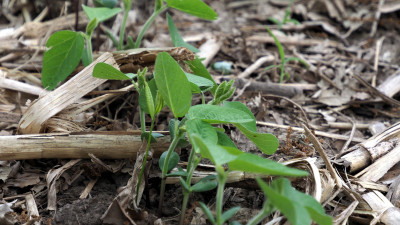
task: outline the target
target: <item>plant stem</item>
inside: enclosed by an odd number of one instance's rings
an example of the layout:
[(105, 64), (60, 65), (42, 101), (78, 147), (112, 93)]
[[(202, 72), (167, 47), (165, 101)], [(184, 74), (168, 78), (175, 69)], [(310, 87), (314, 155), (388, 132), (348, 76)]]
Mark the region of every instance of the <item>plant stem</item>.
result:
[(149, 133), (148, 138), (147, 148), (146, 151), (145, 156), (143, 160), (141, 170), (139, 175), (137, 188), (136, 191), (136, 197), (135, 202), (136, 200), (136, 205), (138, 205), (138, 200), (140, 184), (141, 184), (142, 178), (146, 164), (149, 151), (151, 141), (153, 126), (154, 128), (154, 119), (152, 119)]
[(227, 177), (226, 172), (225, 172), (223, 167), (219, 165), (216, 165), (217, 174), (218, 180), (218, 186), (216, 200), (216, 224), (218, 225), (222, 225), (223, 223), (221, 216), (222, 216), (223, 197), (224, 191), (224, 187), (226, 180)]
[(153, 12), (153, 13), (148, 19), (144, 25), (137, 38), (135, 44), (135, 48), (139, 48), (144, 34), (150, 25), (158, 15), (162, 13), (162, 12), (168, 8), (165, 4), (164, 6), (163, 6), (159, 9), (158, 10)]
[[(170, 145), (167, 151), (167, 153), (162, 170), (162, 179), (160, 191), (160, 196), (158, 212), (158, 216), (161, 217), (162, 213), (162, 208), (165, 190), (166, 181), (166, 177), (168, 168), (169, 160), (173, 150), (175, 149), (182, 135), (178, 133), (178, 124), (176, 121), (175, 126), (175, 136)], [(177, 121), (177, 118), (174, 119)]]
[(265, 206), (264, 204), (264, 208), (254, 217), (249, 221), (248, 222), (246, 225), (256, 225), (258, 224), (271, 213), (273, 208), (268, 206)]
[(91, 35), (87, 37), (87, 49), (86, 49), (89, 61), (89, 64), (93, 62), (92, 46), (92, 42), (91, 41), (92, 37)]
[[(195, 155), (195, 151), (192, 147), (192, 149), (189, 156), (187, 170), (188, 175), (186, 179), (186, 183), (189, 187), (191, 185), (191, 181), (195, 168), (196, 168), (199, 161), (199, 160), (194, 161)], [(184, 223), (185, 213), (187, 206), (188, 200), (191, 193), (192, 192), (188, 192), (183, 189), (183, 196), (184, 196), (182, 204), (181, 212), (180, 223), (178, 224), (183, 225)]]
[(120, 31), (119, 39), (119, 43), (117, 47), (118, 50), (122, 50), (123, 48), (124, 35), (126, 26), (127, 19), (129, 14), (130, 8), (131, 7), (129, 4), (129, 7), (124, 9), (124, 16)]
[[(140, 108), (139, 111), (140, 111), (139, 114), (140, 118), (141, 128), (142, 133), (145, 133), (146, 132), (145, 117), (145, 111)], [(153, 124), (153, 119), (152, 122)]]
[(188, 192), (184, 191), (183, 196), (184, 194), (183, 199), (181, 212), (179, 225), (184, 225), (185, 213), (189, 197), (190, 196), (190, 192)]

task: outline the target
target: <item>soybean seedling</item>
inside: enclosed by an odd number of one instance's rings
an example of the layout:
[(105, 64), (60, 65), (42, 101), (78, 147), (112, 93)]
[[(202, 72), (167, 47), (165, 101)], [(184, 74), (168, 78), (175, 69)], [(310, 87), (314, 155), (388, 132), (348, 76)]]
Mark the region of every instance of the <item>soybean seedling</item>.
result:
[(297, 57), (287, 57), (286, 59), (285, 53), (283, 47), (277, 38), (273, 33), (267, 26), (266, 28), (268, 32), (273, 38), (276, 45), (278, 49), (279, 55), (281, 60), (281, 64), (279, 65), (271, 65), (265, 68), (265, 70), (268, 70), (274, 68), (279, 68), (280, 70), (280, 78), (279, 82), (282, 83), (285, 77), (288, 79), (290, 78), (290, 74), (289, 73), (285, 71), (286, 64), (291, 61), (297, 61), (301, 63), (308, 69), (308, 64), (303, 60)]

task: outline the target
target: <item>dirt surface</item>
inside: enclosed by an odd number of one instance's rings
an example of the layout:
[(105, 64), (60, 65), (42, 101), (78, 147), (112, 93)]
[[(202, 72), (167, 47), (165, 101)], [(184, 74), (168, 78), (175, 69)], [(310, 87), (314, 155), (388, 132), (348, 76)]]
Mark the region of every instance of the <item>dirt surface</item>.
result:
[[(267, 0), (248, 1), (217, 0), (205, 2), (218, 13), (218, 21), (205, 21), (172, 9), (168, 10), (181, 34), (187, 41), (200, 49), (209, 62), (207, 68), (218, 82), (236, 78), (237, 89), (233, 98), (246, 104), (256, 116), (259, 132), (273, 133), (279, 140), (280, 146), (276, 153), (270, 156), (263, 154), (243, 135), (232, 126), (223, 126), (240, 150), (258, 154), (282, 162), (294, 159), (306, 159), (315, 158), (315, 165), (320, 170), (323, 186), (334, 182), (323, 160), (301, 127), (304, 123), (313, 130), (332, 163), (351, 191), (333, 196), (335, 188), (324, 188), (322, 200), (326, 213), (343, 222), (346, 217), (350, 224), (367, 224), (375, 218), (385, 224), (395, 224), (360, 206), (359, 210), (369, 213), (353, 212), (346, 216), (339, 216), (357, 200), (369, 204), (363, 196), (371, 190), (377, 190), (393, 204), (389, 207), (397, 208), (399, 200), (396, 194), (399, 171), (397, 161), (379, 177), (366, 179), (356, 174), (380, 157), (365, 160), (365, 165), (352, 171), (349, 166), (341, 157), (359, 143), (395, 124), (400, 116), (399, 90), (396, 77), (400, 76), (399, 20), (400, 4), (398, 0), (374, 1), (348, 0), (326, 1), (295, 1), (290, 8), (290, 18), (297, 20), (300, 24), (286, 23), (280, 28), (268, 18), (283, 20), (289, 1)], [(60, 172), (53, 187), (54, 193), (50, 193), (49, 174), (71, 163), (68, 159), (38, 159), (1, 161), (0, 191), (3, 203), (12, 202), (13, 215), (8, 219), (2, 216), (0, 224), (80, 224), (90, 225), (103, 224), (104, 214), (129, 180), (135, 161), (131, 159), (118, 160), (104, 159), (102, 164), (92, 158), (79, 161)], [(39, 87), (43, 51), (39, 49), (51, 33), (61, 29), (74, 29), (75, 25), (83, 32), (87, 22), (84, 17), (75, 23), (74, 4), (68, 1), (32, 1), (12, 1), (2, 0), (0, 4), (0, 72), (8, 79)], [(73, 122), (73, 128), (54, 125), (46, 130), (66, 132), (87, 131), (118, 131), (137, 130), (140, 126), (136, 91), (129, 91), (89, 108), (85, 119)], [(182, 191), (178, 181), (171, 181), (167, 188), (162, 217), (157, 216), (161, 172), (158, 167), (157, 158), (152, 158), (147, 182), (138, 211), (128, 209), (129, 217), (137, 224), (178, 224), (182, 198)], [(17, 136), (18, 124), (28, 105), (44, 93), (26, 92), (0, 80), (0, 136)], [(224, 195), (224, 209), (242, 206), (234, 219), (244, 224), (263, 207), (264, 196), (252, 178), (242, 178), (228, 183)], [(197, 202), (203, 202), (212, 208), (215, 202), (215, 190), (191, 195), (186, 213), (186, 224), (207, 224), (206, 219)], [(142, 47), (161, 47), (172, 46), (164, 13), (151, 27), (144, 37)], [(136, 0), (128, 21), (126, 34), (135, 38), (153, 9), (153, 1), (142, 1)], [(287, 57), (297, 57), (307, 62), (308, 68), (298, 62), (289, 62), (284, 69), (289, 74), (280, 85), (280, 68), (265, 70), (267, 66), (281, 63), (276, 45), (264, 26), (269, 27), (282, 43)], [(115, 51), (102, 29), (98, 28), (93, 40), (95, 52)], [(312, 195), (316, 185), (312, 178), (292, 180), (293, 186)], [(156, 131), (167, 131), (171, 114), (166, 108), (157, 119)], [(130, 224), (128, 217), (117, 210), (107, 217), (108, 224)], [(127, 86), (128, 82), (108, 81), (93, 91), (105, 91), (116, 90)], [(29, 217), (26, 197), (29, 193), (33, 195), (38, 215)], [(122, 14), (102, 25), (108, 29), (119, 30)], [(224, 75), (212, 65), (223, 61), (232, 67), (229, 75)], [(63, 18), (65, 13), (70, 15), (69, 23), (62, 28), (53, 25), (56, 18)], [(189, 147), (176, 150), (180, 153), (183, 167), (187, 159)], [(247, 70), (258, 60), (263, 57), (269, 58), (252, 71)], [(50, 196), (56, 196), (56, 209), (48, 210)], [(213, 172), (205, 159), (198, 171)], [(27, 22), (38, 17), (47, 5), (48, 10), (39, 21)], [(80, 197), (90, 182), (93, 186), (86, 196)], [(92, 93), (84, 97), (88, 99), (98, 96)], [(264, 220), (264, 224), (272, 220), (272, 216)], [(193, 102), (202, 101), (198, 95)], [(216, 55), (208, 54), (217, 48)], [(284, 220), (273, 224), (284, 224)], [(336, 198), (328, 200), (329, 195)]]

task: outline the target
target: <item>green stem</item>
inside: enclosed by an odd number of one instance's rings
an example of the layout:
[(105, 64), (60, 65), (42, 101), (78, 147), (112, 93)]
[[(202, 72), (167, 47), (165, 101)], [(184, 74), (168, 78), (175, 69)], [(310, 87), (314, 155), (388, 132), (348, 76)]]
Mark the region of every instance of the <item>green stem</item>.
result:
[[(141, 128), (142, 133), (145, 133), (146, 132), (145, 117), (145, 111), (140, 108), (139, 111), (140, 120)], [(153, 119), (152, 122), (153, 124)]]
[(154, 128), (154, 119), (152, 119), (149, 133), (148, 138), (147, 148), (146, 151), (145, 156), (143, 160), (141, 170), (139, 176), (138, 183), (136, 191), (136, 197), (135, 202), (136, 200), (136, 205), (138, 205), (138, 200), (140, 184), (141, 184), (142, 178), (145, 168), (149, 151), (151, 141), (153, 126)]
[(222, 225), (223, 223), (221, 216), (222, 218), (222, 210), (223, 202), (224, 188), (227, 176), (222, 166), (218, 165), (216, 165), (216, 166), (218, 181), (217, 195), (216, 202), (216, 224), (218, 225)]
[(87, 36), (87, 49), (86, 49), (89, 61), (89, 64), (93, 62), (92, 46), (92, 41), (91, 43), (92, 36), (90, 35), (91, 36)]
[(124, 11), (124, 16), (122, 24), (120, 31), (119, 39), (119, 43), (117, 48), (118, 50), (122, 50), (123, 48), (124, 35), (125, 31), (126, 25), (127, 20), (130, 9), (130, 5), (127, 9), (126, 7)]
[[(159, 217), (161, 217), (162, 213), (162, 208), (164, 196), (166, 182), (166, 178), (168, 167), (170, 157), (173, 151), (176, 147), (182, 135), (178, 133), (178, 123), (176, 122), (175, 125), (175, 136), (170, 145), (167, 151), (167, 153), (162, 170), (162, 179), (160, 191), (160, 196), (158, 212)], [(177, 118), (174, 120), (177, 121)]]
[(266, 209), (264, 205), (264, 208), (254, 217), (249, 221), (248, 221), (247, 225), (256, 225), (258, 224), (265, 218), (269, 215), (271, 214), (273, 208), (271, 207), (267, 207)]
[(159, 14), (160, 14), (168, 8), (169, 7), (165, 5), (158, 9), (158, 10), (153, 12), (153, 13), (148, 19), (144, 25), (137, 38), (135, 44), (135, 48), (139, 48), (144, 34), (150, 25)]
[[(194, 159), (195, 157), (195, 151), (192, 147), (192, 149), (189, 156), (187, 169), (188, 175), (186, 179), (186, 183), (189, 187), (191, 184), (191, 180), (196, 167), (199, 161), (199, 160)], [(182, 204), (181, 214), (180, 221), (180, 225), (183, 225), (184, 223), (185, 213), (187, 206), (188, 200), (191, 193), (192, 192), (186, 192), (183, 188), (183, 196), (184, 196)]]
[(190, 194), (190, 192), (188, 192), (184, 191), (183, 196), (184, 194), (183, 199), (181, 212), (180, 219), (180, 223), (178, 224), (183, 225), (184, 225), (185, 213), (188, 201)]

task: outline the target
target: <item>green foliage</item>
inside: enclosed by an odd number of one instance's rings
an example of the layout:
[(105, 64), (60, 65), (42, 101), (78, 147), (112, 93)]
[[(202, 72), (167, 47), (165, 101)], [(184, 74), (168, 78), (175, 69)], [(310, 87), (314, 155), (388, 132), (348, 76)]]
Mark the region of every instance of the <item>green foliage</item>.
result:
[(94, 8), (83, 5), (82, 6), (82, 7), (87, 16), (88, 16), (89, 20), (92, 20), (96, 17), (99, 23), (107, 20), (111, 18), (123, 10), (120, 8), (110, 8), (104, 7)]
[(156, 82), (159, 91), (164, 100), (173, 113), (175, 118), (184, 116), (190, 108), (191, 104), (191, 91), (189, 82), (185, 74), (179, 65), (169, 54), (165, 52), (160, 52), (157, 56), (155, 64), (154, 74), (154, 78)]
[(281, 61), (281, 65), (277, 66), (276, 65), (272, 65), (267, 67), (266, 70), (277, 67), (281, 68), (280, 69), (280, 83), (282, 83), (284, 78), (286, 77), (288, 80), (290, 77), (289, 73), (285, 72), (285, 67), (288, 62), (293, 61), (297, 61), (301, 63), (308, 69), (308, 64), (303, 60), (297, 57), (291, 57), (287, 58), (285, 57), (285, 53), (283, 47), (277, 38), (273, 33), (267, 26), (266, 28), (268, 32), (273, 38), (277, 46)]
[[(167, 171), (169, 171), (176, 167), (180, 160), (180, 157), (178, 153), (174, 152), (173, 151), (168, 161), (168, 164)], [(167, 152), (163, 152), (163, 153), (160, 157), (159, 161), (159, 165), (160, 169), (164, 169), (163, 168), (167, 154)]]
[(46, 43), (46, 47), (51, 48), (45, 52), (43, 58), (42, 83), (45, 88), (49, 90), (53, 90), (58, 84), (60, 82), (66, 79), (68, 75), (72, 73), (79, 63), (84, 49), (84, 40), (83, 36), (79, 33), (71, 31), (58, 31), (51, 36)]
[[(200, 205), (211, 223), (221, 225), (231, 219), (239, 209), (239, 206), (222, 212), (223, 189), (229, 173), (234, 170), (259, 174), (286, 176), (307, 176), (306, 172), (288, 167), (257, 155), (242, 152), (221, 128), (214, 127), (214, 124), (230, 124), (235, 126), (257, 146), (263, 153), (272, 154), (278, 148), (278, 141), (272, 134), (258, 133), (254, 116), (250, 110), (243, 103), (226, 101), (234, 94), (234, 80), (217, 85), (199, 58), (185, 62), (195, 74), (185, 73), (177, 62), (167, 52), (160, 52), (156, 59), (153, 79), (147, 80), (146, 69), (135, 74), (125, 74), (105, 63), (99, 63), (94, 67), (93, 76), (101, 79), (124, 80), (131, 80), (139, 94), (139, 101), (142, 132), (142, 138), (147, 140), (147, 148), (138, 180), (141, 182), (150, 146), (159, 135), (153, 132), (154, 123), (162, 108), (167, 105), (175, 117), (169, 124), (171, 144), (166, 152), (160, 157), (159, 166), (162, 171), (162, 179), (160, 197), (161, 205), (167, 176), (178, 176), (182, 185), (184, 197), (182, 211), (185, 212), (187, 200), (191, 192), (208, 191), (218, 186), (215, 216), (202, 202)], [(85, 33), (62, 31), (55, 33), (50, 37), (46, 45), (50, 49), (44, 53), (43, 72), (43, 85), (50, 89), (54, 88), (73, 71), (81, 59), (86, 66), (93, 61), (91, 39), (93, 33), (99, 23), (116, 15), (121, 9), (115, 8), (116, 0), (93, 0), (100, 8), (83, 7), (90, 20)], [(287, 179), (275, 180), (270, 187), (258, 179), (258, 181), (268, 198), (261, 213), (248, 224), (256, 224), (271, 213), (276, 208), (285, 214), (292, 224), (306, 224), (313, 220), (323, 225), (332, 223), (332, 219), (325, 214), (320, 204), (310, 197), (293, 189)], [(168, 8), (173, 8), (201, 18), (212, 20), (217, 18), (217, 14), (201, 0), (156, 0), (153, 13), (146, 23), (135, 41), (130, 37), (126, 37), (128, 45), (124, 46), (124, 33), (128, 13), (132, 4), (132, 0), (123, 0), (124, 10), (124, 19), (121, 28), (119, 40), (110, 35), (118, 49), (140, 46), (144, 33), (157, 16)], [(215, 165), (217, 175), (209, 176), (192, 185), (191, 179), (198, 164), (204, 158), (210, 159)], [(194, 148), (190, 153), (187, 168), (168, 173), (177, 166), (180, 158), (175, 149), (189, 144), (188, 139)], [(197, 51), (194, 47), (184, 42), (170, 15), (166, 15), (172, 41), (175, 46), (181, 46)], [(191, 106), (192, 94), (205, 92), (210, 91), (215, 97), (207, 104)], [(285, 58), (283, 47), (268, 28), (277, 45), (281, 58), (281, 81), (285, 75), (284, 67), (287, 62), (294, 61), (304, 62), (294, 57)], [(150, 130), (146, 131), (145, 116), (146, 112), (151, 118)], [(183, 117), (180, 122), (177, 117)]]
[(222, 225), (224, 223), (236, 214), (236, 212), (241, 208), (238, 206), (236, 207), (234, 207), (228, 210), (221, 215), (221, 217)]
[(216, 20), (218, 16), (217, 13), (201, 0), (186, 0), (184, 1), (180, 0), (166, 0), (167, 6), (189, 14), (192, 15), (196, 16), (203, 19), (210, 20)]
[(114, 8), (116, 5), (118, 1), (116, 0), (94, 0), (93, 2), (96, 7), (101, 7)]
[(100, 78), (100, 79), (119, 80), (129, 80), (130, 78), (125, 74), (118, 70), (112, 66), (108, 64), (100, 62), (95, 65), (93, 71), (93, 77)]
[(228, 165), (231, 170), (240, 171), (259, 174), (275, 175), (284, 176), (306, 176), (309, 174), (306, 172), (301, 170), (295, 169), (288, 167), (269, 159), (261, 157), (257, 155), (248, 153), (243, 153), (234, 160), (230, 161)]
[(216, 89), (214, 98), (209, 104), (217, 105), (226, 100), (232, 97), (235, 91), (235, 87), (233, 87), (234, 81), (235, 80), (230, 80), (229, 82), (223, 81)]
[(270, 202), (280, 211), (286, 216), (292, 225), (298, 225), (309, 224), (311, 223), (311, 219), (321, 225), (332, 225), (332, 218), (326, 215), (321, 205), (312, 197), (298, 191), (293, 188), (290, 184), (289, 180), (281, 178), (274, 180), (270, 186), (269, 186), (258, 177), (257, 181), (262, 190), (267, 197)]
[(290, 18), (291, 14), (291, 8), (293, 4), (294, 0), (290, 0), (290, 2), (285, 11), (285, 13), (284, 17), (282, 21), (280, 21), (272, 17), (267, 18), (269, 19), (269, 20), (279, 26), (277, 27), (280, 29), (281, 29), (283, 25), (287, 24), (288, 23), (292, 23), (297, 25), (301, 23), (300, 22), (294, 19), (292, 19)]
[(193, 119), (197, 118), (209, 123), (216, 124), (242, 123), (245, 123), (253, 121), (253, 118), (241, 110), (224, 107), (219, 106), (215, 105), (210, 105), (199, 105), (193, 106), (189, 109), (188, 116), (189, 119)]
[(216, 188), (218, 184), (216, 179), (216, 175), (210, 175), (201, 179), (194, 185), (189, 189), (193, 192), (203, 192), (212, 190)]
[(190, 61), (186, 61), (184, 62), (188, 65), (195, 75), (202, 77), (206, 79), (207, 79), (213, 83), (213, 85), (211, 89), (211, 91), (214, 95), (216, 88), (217, 84), (211, 76), (207, 69), (202, 63), (200, 59), (196, 58), (195, 60)]
[(179, 33), (179, 32), (174, 23), (171, 16), (167, 13), (167, 21), (170, 34), (172, 42), (173, 43), (175, 47), (185, 47), (191, 51), (195, 53), (199, 52), (199, 50), (193, 46), (185, 42)]

